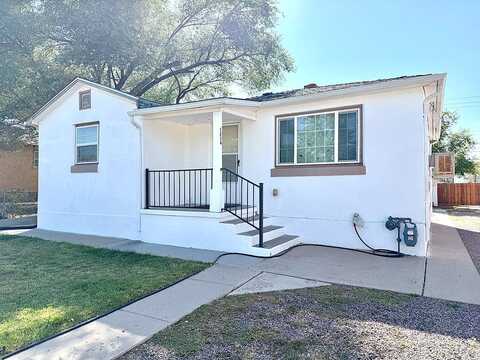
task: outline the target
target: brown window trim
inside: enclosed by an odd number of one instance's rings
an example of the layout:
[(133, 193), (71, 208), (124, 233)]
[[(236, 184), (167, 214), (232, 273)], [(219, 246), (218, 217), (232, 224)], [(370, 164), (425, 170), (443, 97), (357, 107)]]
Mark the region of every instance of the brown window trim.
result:
[[(91, 90), (87, 90), (79, 92), (79, 109), (80, 111), (85, 110), (91, 109), (92, 101)], [(84, 94), (89, 94), (90, 96), (90, 103), (88, 109), (87, 107), (83, 108), (82, 105), (82, 95), (86, 95)]]
[[(324, 176), (347, 175), (366, 175), (366, 168), (363, 163), (363, 104), (353, 104), (353, 105), (331, 108), (312, 110), (301, 112), (289, 113), (276, 115), (274, 119), (274, 167), (271, 171), (271, 177), (292, 176)], [(314, 164), (305, 164), (283, 165), (277, 164), (277, 131), (278, 119), (281, 118), (305, 115), (313, 113), (349, 110), (353, 110), (358, 108), (359, 118), (359, 135), (360, 139), (359, 150), (359, 161), (352, 163)]]
[(85, 163), (83, 164), (78, 164), (72, 165), (70, 169), (71, 171), (71, 173), (97, 173), (98, 171), (98, 163)]
[(74, 126), (77, 127), (81, 127), (94, 125), (98, 125), (101, 123), (98, 121), (91, 121), (91, 122), (75, 123)]
[(356, 175), (366, 175), (366, 168), (363, 164), (355, 163), (350, 163), (346, 164), (319, 164), (310, 166), (306, 165), (279, 166), (275, 168), (271, 169), (271, 177), (281, 177), (304, 176), (333, 176)]

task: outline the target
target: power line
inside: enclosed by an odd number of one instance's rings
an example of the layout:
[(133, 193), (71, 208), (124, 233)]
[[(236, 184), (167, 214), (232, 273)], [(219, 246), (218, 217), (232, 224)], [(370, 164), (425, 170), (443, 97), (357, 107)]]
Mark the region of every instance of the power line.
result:
[(447, 104), (456, 105), (461, 105), (476, 104), (480, 104), (480, 101), (472, 101), (468, 102), (446, 102)]
[(470, 96), (456, 97), (450, 97), (449, 99), (453, 100), (458, 99), (458, 100), (465, 99), (480, 98), (480, 95), (472, 95), (474, 96)]

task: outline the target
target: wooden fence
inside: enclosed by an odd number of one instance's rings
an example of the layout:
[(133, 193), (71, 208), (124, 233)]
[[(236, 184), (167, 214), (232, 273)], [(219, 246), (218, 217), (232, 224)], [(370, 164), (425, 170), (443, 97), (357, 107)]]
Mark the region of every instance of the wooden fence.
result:
[(439, 206), (469, 205), (480, 205), (480, 183), (439, 183), (437, 189), (438, 202)]

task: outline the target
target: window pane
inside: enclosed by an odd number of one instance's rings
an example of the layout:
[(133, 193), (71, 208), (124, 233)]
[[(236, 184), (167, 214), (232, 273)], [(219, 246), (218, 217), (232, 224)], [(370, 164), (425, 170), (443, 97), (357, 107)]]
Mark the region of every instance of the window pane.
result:
[[(235, 173), (238, 173), (238, 156), (235, 154), (225, 154), (223, 155), (222, 156), (222, 165), (223, 167), (232, 171)], [(227, 173), (223, 171), (223, 181), (237, 181), (237, 177), (232, 174), (227, 175)]]
[(96, 144), (97, 142), (97, 136), (98, 126), (92, 126), (88, 127), (77, 127), (76, 137), (76, 141), (77, 145), (90, 144)]
[[(294, 159), (294, 118), (290, 119), (287, 119), (279, 121), (279, 163), (293, 163)], [(304, 141), (304, 138), (301, 139)]]
[(223, 126), (222, 131), (222, 145), (223, 153), (238, 153), (238, 126), (234, 125), (234, 126), (229, 125), (231, 126)]
[(77, 147), (77, 161), (78, 163), (89, 162), (97, 162), (97, 145), (91, 145), (87, 146), (81, 146)]
[(331, 162), (335, 160), (333, 154), (334, 150), (335, 128), (335, 117), (334, 113), (330, 113), (326, 114), (323, 114), (299, 117), (297, 121), (297, 163), (314, 163)]
[(354, 161), (358, 159), (357, 149), (358, 125), (357, 112), (345, 112), (339, 114), (339, 147), (338, 145), (339, 152), (338, 157), (339, 161)]
[(89, 109), (91, 106), (91, 94), (90, 92), (80, 93), (80, 108), (81, 110), (85, 109)]
[(301, 149), (297, 149), (297, 163), (305, 163), (306, 161), (306, 157), (305, 148)]

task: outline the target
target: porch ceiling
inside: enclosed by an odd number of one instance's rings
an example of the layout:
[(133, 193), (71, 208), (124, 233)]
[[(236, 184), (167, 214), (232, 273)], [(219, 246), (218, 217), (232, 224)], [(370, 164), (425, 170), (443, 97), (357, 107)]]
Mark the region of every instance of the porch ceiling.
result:
[[(162, 114), (162, 116), (149, 115), (144, 117), (145, 120), (159, 120), (163, 121), (172, 122), (185, 125), (191, 125), (212, 122), (213, 112), (211, 111), (209, 112), (200, 112), (184, 114)], [(223, 111), (223, 122), (236, 122), (247, 119), (251, 120), (246, 117), (241, 116), (238, 114), (233, 114), (227, 111)]]

